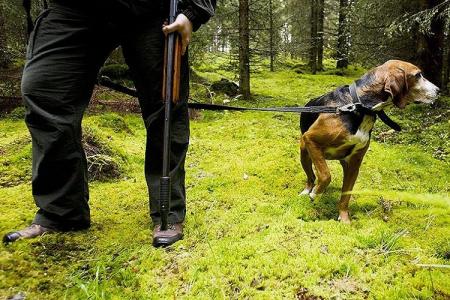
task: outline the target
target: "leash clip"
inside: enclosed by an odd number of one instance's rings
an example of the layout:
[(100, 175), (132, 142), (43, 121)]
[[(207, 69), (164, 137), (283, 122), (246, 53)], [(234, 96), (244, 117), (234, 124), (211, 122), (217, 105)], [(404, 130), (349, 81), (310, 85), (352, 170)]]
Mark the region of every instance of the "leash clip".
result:
[(346, 105), (342, 106), (341, 106), (337, 108), (337, 114), (344, 113), (348, 113), (353, 112), (357, 110), (357, 105), (353, 103), (349, 104)]

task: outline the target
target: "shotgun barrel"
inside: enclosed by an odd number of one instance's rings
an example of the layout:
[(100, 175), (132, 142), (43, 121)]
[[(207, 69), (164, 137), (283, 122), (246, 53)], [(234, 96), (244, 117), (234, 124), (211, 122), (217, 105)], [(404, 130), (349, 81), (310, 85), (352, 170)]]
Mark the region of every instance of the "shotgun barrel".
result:
[[(165, 105), (164, 120), (163, 145), (163, 152), (162, 175), (160, 179), (160, 197), (159, 202), (160, 206), (161, 226), (161, 230), (167, 230), (168, 226), (168, 217), (170, 208), (171, 192), (170, 163), (171, 125), (171, 119), (172, 103), (178, 102), (179, 98), (180, 77), (181, 55), (181, 43), (179, 35), (176, 31), (166, 35), (164, 59), (162, 96)], [(177, 0), (170, 0), (169, 24), (175, 23), (177, 8)]]

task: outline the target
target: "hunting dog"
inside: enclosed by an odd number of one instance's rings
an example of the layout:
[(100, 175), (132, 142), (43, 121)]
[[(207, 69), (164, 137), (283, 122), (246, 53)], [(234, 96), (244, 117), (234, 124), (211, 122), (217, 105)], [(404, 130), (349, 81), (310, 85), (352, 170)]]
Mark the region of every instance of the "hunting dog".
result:
[[(351, 86), (342, 86), (331, 92), (308, 102), (306, 106), (333, 106), (338, 107), (358, 102), (361, 108), (351, 112), (335, 114), (325, 113), (316, 114), (310, 113), (301, 113), (300, 124), (302, 135), (300, 144), (301, 158), (301, 163), (307, 177), (306, 186), (301, 194), (308, 195), (312, 200), (324, 192), (331, 180), (330, 172), (325, 160), (339, 160), (343, 169), (343, 181), (341, 197), (338, 204), (339, 212), (339, 220), (344, 223), (350, 223), (349, 208), (350, 195), (358, 175), (363, 158), (369, 146), (371, 133), (376, 119), (377, 113), (390, 106), (395, 106), (402, 109), (412, 102), (419, 103), (432, 103), (438, 96), (439, 88), (426, 79), (419, 68), (410, 63), (397, 60), (392, 60), (371, 70), (364, 75)], [(313, 164), (316, 172), (313, 171)]]

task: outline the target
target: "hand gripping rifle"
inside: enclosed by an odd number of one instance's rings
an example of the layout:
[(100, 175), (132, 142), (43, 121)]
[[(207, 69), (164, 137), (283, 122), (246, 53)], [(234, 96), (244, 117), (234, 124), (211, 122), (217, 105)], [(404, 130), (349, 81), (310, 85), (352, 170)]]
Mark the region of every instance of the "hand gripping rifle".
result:
[[(180, 36), (176, 31), (166, 35), (164, 59), (163, 76), (162, 98), (165, 104), (164, 128), (163, 137), (163, 153), (162, 176), (160, 179), (160, 200), (161, 230), (164, 231), (168, 229), (168, 217), (170, 205), (171, 191), (170, 165), (171, 125), (171, 118), (172, 102), (177, 103), (179, 99), (181, 60), (182, 45)], [(170, 0), (169, 24), (175, 22), (177, 7), (177, 0)]]

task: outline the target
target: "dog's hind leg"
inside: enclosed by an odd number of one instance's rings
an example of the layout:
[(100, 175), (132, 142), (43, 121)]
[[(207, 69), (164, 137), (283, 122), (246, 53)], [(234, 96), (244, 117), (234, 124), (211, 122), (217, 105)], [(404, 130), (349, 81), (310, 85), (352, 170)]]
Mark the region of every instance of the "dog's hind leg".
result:
[(364, 156), (368, 148), (368, 144), (366, 147), (353, 155), (347, 159), (340, 161), (343, 168), (343, 174), (344, 176), (343, 181), (342, 192), (340, 200), (338, 204), (339, 212), (339, 219), (341, 222), (349, 224), (350, 223), (349, 208), (349, 202), (354, 185), (358, 176), (360, 167)]
[(304, 135), (302, 139), (304, 143), (305, 147), (314, 166), (316, 170), (317, 178), (317, 185), (313, 189), (309, 195), (311, 199), (314, 199), (317, 195), (322, 193), (331, 181), (331, 175), (323, 153), (319, 146), (313, 141), (309, 139), (307, 135)]
[(312, 161), (306, 148), (305, 143), (302, 138), (300, 148), (301, 163), (305, 173), (307, 177), (305, 189), (301, 192), (301, 195), (309, 195), (314, 187), (315, 177), (312, 166)]

